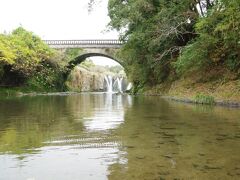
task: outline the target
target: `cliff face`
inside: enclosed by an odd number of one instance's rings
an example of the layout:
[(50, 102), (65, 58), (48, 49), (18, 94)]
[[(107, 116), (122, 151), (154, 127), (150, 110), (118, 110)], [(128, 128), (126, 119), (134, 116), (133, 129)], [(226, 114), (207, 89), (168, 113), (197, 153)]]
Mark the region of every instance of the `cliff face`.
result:
[(104, 74), (103, 74), (96, 72), (91, 72), (81, 67), (76, 67), (72, 72), (69, 77), (67, 82), (66, 83), (69, 89), (73, 91), (77, 91), (81, 92), (88, 91), (103, 91), (104, 89)]

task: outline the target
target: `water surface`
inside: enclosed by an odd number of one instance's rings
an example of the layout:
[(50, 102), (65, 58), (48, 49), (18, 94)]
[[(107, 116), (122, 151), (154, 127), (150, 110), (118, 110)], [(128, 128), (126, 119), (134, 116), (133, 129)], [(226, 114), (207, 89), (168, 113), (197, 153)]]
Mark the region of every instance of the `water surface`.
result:
[(240, 179), (240, 110), (217, 107), (183, 104), (169, 101), (156, 97), (134, 97), (127, 95), (112, 95), (100, 93), (82, 93), (84, 94), (26, 97), (0, 99), (0, 180), (60, 180), (64, 179), (79, 180), (102, 180), (106, 179), (119, 180), (131, 180), (190, 179)]

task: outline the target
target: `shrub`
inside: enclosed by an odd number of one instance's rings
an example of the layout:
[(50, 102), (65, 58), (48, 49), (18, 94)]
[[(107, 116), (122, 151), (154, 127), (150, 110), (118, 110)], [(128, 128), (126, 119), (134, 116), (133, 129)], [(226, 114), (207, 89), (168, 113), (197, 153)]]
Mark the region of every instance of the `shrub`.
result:
[(198, 94), (194, 97), (195, 102), (201, 104), (212, 104), (210, 105), (215, 104), (215, 102), (214, 97), (208, 95), (200, 94), (202, 93)]
[[(14, 85), (23, 85), (26, 81), (29, 78), (34, 75), (39, 64), (39, 63), (49, 59), (54, 55), (54, 51), (47, 46), (42, 40), (31, 32), (27, 31), (21, 27), (16, 29), (10, 34), (0, 34), (0, 62), (3, 68), (2, 78), (0, 81), (4, 82), (7, 86), (8, 83)], [(17, 83), (18, 84), (14, 84), (13, 81)], [(10, 77), (14, 75), (14, 78)]]
[(181, 74), (188, 71), (192, 69), (196, 69), (204, 67), (209, 64), (213, 66), (221, 64), (223, 66), (225, 66), (232, 71), (237, 71), (240, 67), (240, 60), (239, 62), (240, 54), (240, 45), (239, 41), (240, 33), (240, 24), (239, 20), (240, 16), (239, 9), (239, 2), (236, 0), (229, 1), (223, 0), (216, 3), (214, 7), (208, 11), (207, 17), (201, 17), (195, 25), (195, 29), (199, 37), (184, 47), (182, 52), (176, 63), (174, 65), (178, 73)]
[(53, 63), (52, 61), (46, 61), (44, 62), (43, 62), (38, 66), (36, 71), (32, 77), (28, 79), (27, 84), (32, 90), (39, 91), (63, 91), (64, 89), (64, 79), (63, 77), (64, 69), (58, 65)]

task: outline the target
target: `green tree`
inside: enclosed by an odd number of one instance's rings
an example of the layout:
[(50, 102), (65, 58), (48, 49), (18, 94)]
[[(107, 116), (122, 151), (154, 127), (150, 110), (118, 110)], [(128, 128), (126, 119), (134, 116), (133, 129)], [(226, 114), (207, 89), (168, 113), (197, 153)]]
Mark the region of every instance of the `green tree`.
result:
[(15, 63), (13, 65), (12, 70), (19, 71), (17, 72), (22, 72), (23, 75), (30, 76), (34, 72), (35, 68), (39, 63), (39, 62), (44, 61), (51, 58), (53, 56), (53, 52), (40, 38), (36, 36), (32, 33), (27, 31), (21, 27), (18, 28), (12, 32), (11, 39), (12, 43), (12, 47), (16, 54), (16, 58), (14, 59)]
[(217, 65), (221, 64), (234, 71), (238, 71), (240, 66), (239, 56), (240, 48), (239, 34), (240, 4), (239, 0), (180, 0), (174, 0), (170, 1), (166, 0), (109, 0), (109, 15), (111, 19), (109, 26), (121, 32), (121, 38), (125, 43), (121, 50), (120, 55), (127, 65), (126, 72), (136, 87), (140, 88), (148, 85), (152, 86), (162, 82), (168, 78), (170, 74), (175, 77), (175, 71), (182, 73), (194, 69), (211, 66), (213, 68)]
[(15, 63), (16, 55), (16, 54), (12, 48), (11, 47), (11, 42), (10, 37), (2, 34), (0, 34), (0, 63), (4, 63), (11, 64)]
[(176, 60), (181, 49), (191, 40), (197, 36), (194, 30), (194, 25), (199, 14), (199, 13), (196, 7), (197, 2), (190, 0), (175, 1), (159, 0), (130, 0), (126, 1), (114, 0), (109, 0), (109, 14), (111, 19), (110, 26), (122, 32), (122, 40), (126, 42), (120, 53), (121, 55), (128, 65), (126, 70), (129, 76), (136, 86), (142, 86), (145, 84), (154, 85), (163, 81), (167, 77), (170, 72), (171, 66), (171, 62)]
[(55, 86), (54, 82), (56, 81), (59, 70), (57, 69), (61, 69), (53, 60), (57, 54), (51, 49), (38, 37), (31, 32), (27, 31), (23, 28), (19, 27), (10, 34), (1, 34), (0, 37), (0, 84), (5, 85), (9, 85), (13, 86), (20, 85), (27, 85), (38, 84), (38, 86), (44, 86), (46, 85), (51, 86)]
[(240, 15), (240, 2), (237, 0), (233, 0), (229, 1), (225, 0), (216, 1), (213, 7), (208, 10), (205, 16), (200, 17), (195, 27), (196, 30), (199, 35), (195, 40), (190, 43), (184, 48), (180, 57), (176, 63), (176, 67), (179, 73), (187, 72), (191, 69), (195, 69), (207, 67), (211, 67), (213, 68), (220, 65), (226, 67), (227, 67), (231, 70), (235, 71), (240, 68), (240, 38), (240, 21), (239, 23)]

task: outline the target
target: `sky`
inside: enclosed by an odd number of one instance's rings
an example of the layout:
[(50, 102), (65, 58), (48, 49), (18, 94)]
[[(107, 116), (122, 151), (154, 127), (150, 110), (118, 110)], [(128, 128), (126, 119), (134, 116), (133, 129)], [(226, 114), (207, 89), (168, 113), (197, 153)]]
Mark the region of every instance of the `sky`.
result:
[[(10, 32), (17, 27), (21, 26), (27, 30), (33, 32), (40, 37), (45, 40), (49, 40), (53, 39), (60, 40), (83, 39), (117, 39), (119, 34), (115, 31), (107, 31), (107, 25), (110, 19), (107, 15), (107, 6), (108, 0), (98, 0), (98, 2), (90, 13), (88, 11), (88, 4), (89, 0), (1, 0), (0, 23), (0, 33), (6, 32)], [(111, 61), (108, 59), (95, 57), (97, 58), (91, 58), (96, 64), (109, 65), (116, 65), (115, 61)]]

